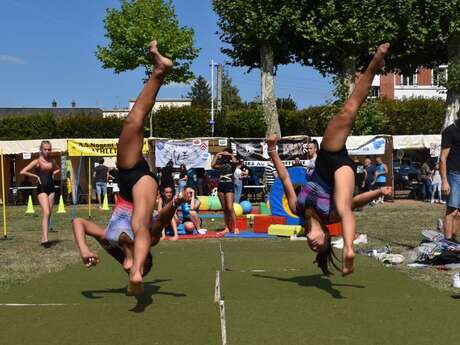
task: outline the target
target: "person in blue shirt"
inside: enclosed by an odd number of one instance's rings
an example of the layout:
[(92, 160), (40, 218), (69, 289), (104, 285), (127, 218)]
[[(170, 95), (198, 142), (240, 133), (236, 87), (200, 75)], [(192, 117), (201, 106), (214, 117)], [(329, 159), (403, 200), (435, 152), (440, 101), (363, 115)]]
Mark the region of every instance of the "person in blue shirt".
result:
[[(387, 165), (383, 162), (381, 157), (377, 157), (376, 160), (375, 172), (374, 177), (375, 175), (375, 181), (374, 185), (376, 189), (386, 186), (387, 182), (388, 169)], [(384, 201), (384, 196), (382, 195), (377, 199), (376, 203), (383, 203)]]

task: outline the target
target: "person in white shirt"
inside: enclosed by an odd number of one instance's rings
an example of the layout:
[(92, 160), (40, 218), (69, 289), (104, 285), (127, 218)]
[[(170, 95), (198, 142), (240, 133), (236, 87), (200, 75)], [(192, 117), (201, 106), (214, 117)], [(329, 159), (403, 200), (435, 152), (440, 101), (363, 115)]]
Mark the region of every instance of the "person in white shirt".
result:
[(238, 203), (240, 202), (243, 186), (243, 178), (247, 177), (247, 171), (243, 170), (242, 167), (244, 163), (240, 159), (236, 166), (234, 173), (234, 191), (235, 189), (234, 196), (234, 200), (237, 204)]

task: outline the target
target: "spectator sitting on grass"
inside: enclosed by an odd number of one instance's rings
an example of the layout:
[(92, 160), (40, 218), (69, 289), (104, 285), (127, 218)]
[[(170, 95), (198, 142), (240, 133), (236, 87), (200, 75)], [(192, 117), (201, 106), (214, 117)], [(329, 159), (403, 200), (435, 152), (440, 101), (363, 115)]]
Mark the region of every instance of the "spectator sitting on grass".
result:
[[(169, 225), (170, 226), (167, 226), (163, 229), (161, 238), (164, 239), (166, 235), (171, 236), (172, 236), (172, 240), (177, 240), (178, 238), (178, 231), (177, 227), (179, 222), (179, 220), (176, 213), (171, 219)], [(173, 188), (169, 186), (168, 186), (163, 189), (163, 191), (161, 194), (161, 198), (159, 199), (158, 206), (159, 210), (163, 209), (164, 205), (166, 205), (173, 200), (174, 194)]]
[(187, 233), (192, 233), (196, 230), (200, 229), (201, 225), (201, 219), (199, 216), (199, 209), (201, 202), (195, 198), (195, 194), (196, 193), (192, 192), (191, 201), (186, 203), (183, 203), (181, 207), (182, 213), (182, 221), (184, 228)]

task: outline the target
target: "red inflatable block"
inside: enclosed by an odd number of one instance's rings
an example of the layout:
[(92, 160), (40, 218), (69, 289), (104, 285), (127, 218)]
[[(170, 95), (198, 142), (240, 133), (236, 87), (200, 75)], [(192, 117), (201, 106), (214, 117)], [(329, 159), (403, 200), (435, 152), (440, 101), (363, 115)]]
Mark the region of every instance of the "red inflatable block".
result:
[(342, 228), (341, 223), (332, 223), (334, 224), (330, 224), (326, 225), (329, 231), (329, 235), (332, 237), (342, 236)]
[(286, 224), (286, 219), (285, 217), (273, 216), (263, 215), (265, 216), (260, 216), (254, 217), (253, 230), (254, 232), (259, 233), (267, 233), (268, 231), (268, 227), (272, 224)]
[(237, 220), (237, 228), (240, 230), (247, 230), (248, 228), (248, 221), (247, 217), (238, 217)]

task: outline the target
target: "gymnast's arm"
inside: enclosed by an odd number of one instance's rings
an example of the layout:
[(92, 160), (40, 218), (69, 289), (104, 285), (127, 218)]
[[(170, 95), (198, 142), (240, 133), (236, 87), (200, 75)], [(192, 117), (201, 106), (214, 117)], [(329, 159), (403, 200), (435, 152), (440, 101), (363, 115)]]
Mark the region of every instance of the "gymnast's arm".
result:
[(356, 195), (353, 199), (352, 205), (352, 209), (357, 208), (359, 208), (365, 206), (370, 202), (375, 199), (383, 195), (386, 196), (390, 195), (392, 192), (392, 187), (381, 187), (381, 188), (367, 192)]
[(296, 215), (296, 207), (297, 197), (288, 172), (286, 168), (280, 158), (276, 150), (276, 144), (279, 138), (275, 135), (273, 135), (266, 139), (268, 147), (268, 152), (271, 159), (274, 165), (278, 175), (283, 185), (283, 188), (287, 198), (289, 207), (292, 212)]
[(152, 246), (156, 245), (161, 237), (162, 229), (169, 225), (176, 212), (177, 208), (184, 202), (189, 202), (191, 198), (191, 188), (187, 188), (171, 201), (162, 207), (158, 214), (157, 219), (152, 229)]

